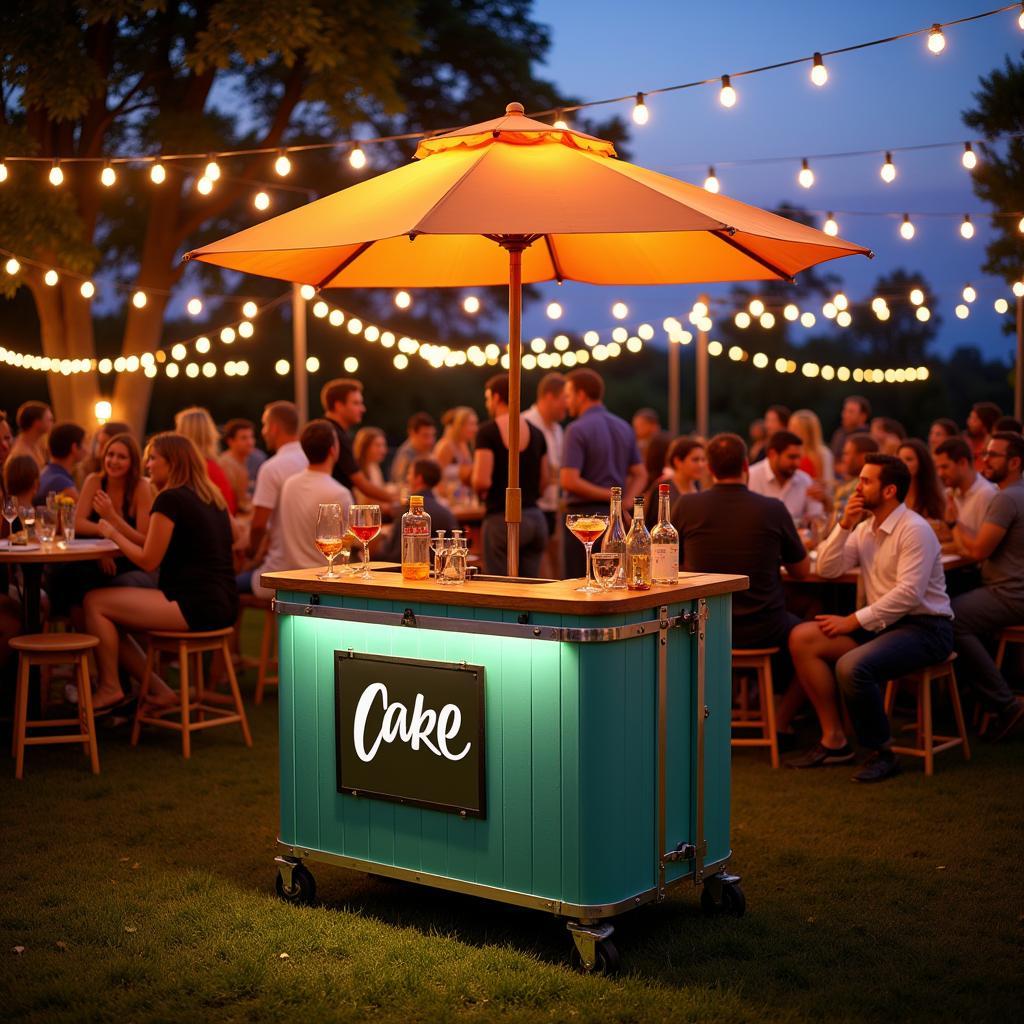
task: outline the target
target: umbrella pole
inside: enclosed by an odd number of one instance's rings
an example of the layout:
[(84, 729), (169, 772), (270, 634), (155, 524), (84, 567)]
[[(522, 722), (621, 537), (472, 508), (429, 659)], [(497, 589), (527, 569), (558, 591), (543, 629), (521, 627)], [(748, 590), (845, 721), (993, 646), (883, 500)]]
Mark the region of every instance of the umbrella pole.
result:
[(530, 240), (512, 237), (501, 239), (501, 245), (509, 252), (509, 410), (508, 433), (508, 481), (505, 513), (507, 536), (507, 577), (518, 576), (519, 564), (518, 553), (522, 512), (519, 479), (520, 416), (521, 406), (521, 323), (522, 301), (522, 251), (530, 245)]

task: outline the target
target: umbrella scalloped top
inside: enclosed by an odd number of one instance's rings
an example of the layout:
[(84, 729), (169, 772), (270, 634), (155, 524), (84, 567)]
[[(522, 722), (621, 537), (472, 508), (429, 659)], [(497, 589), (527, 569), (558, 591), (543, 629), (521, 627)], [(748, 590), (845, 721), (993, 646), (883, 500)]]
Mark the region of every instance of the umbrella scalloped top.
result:
[(498, 144), (521, 145), (562, 145), (603, 156), (614, 157), (616, 153), (612, 143), (569, 128), (557, 128), (525, 116), (522, 104), (514, 102), (508, 104), (503, 117), (461, 128), (422, 140), (417, 147), (414, 158), (423, 159), (434, 154), (457, 148), (472, 149)]

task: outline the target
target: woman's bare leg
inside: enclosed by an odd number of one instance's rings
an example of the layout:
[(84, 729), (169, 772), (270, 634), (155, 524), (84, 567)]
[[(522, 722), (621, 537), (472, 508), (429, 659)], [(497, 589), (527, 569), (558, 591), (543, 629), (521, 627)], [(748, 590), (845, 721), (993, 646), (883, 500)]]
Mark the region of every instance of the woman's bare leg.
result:
[[(118, 677), (118, 666), (122, 648), (118, 627), (143, 631), (149, 629), (184, 630), (188, 628), (178, 603), (169, 601), (160, 590), (140, 588), (115, 588), (94, 589), (86, 595), (84, 605), (88, 632), (98, 637), (100, 642), (96, 652), (100, 680), (93, 704), (97, 710), (121, 700), (123, 696)], [(138, 647), (133, 643), (125, 645), (124, 656), (128, 669), (141, 678), (144, 669), (144, 660)], [(173, 699), (173, 691), (161, 680), (153, 678), (149, 696), (158, 702)]]

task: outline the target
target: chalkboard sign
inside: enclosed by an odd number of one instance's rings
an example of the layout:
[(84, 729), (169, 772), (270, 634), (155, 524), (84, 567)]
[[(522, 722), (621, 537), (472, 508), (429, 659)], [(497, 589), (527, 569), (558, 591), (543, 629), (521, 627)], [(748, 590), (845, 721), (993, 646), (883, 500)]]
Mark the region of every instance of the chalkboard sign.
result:
[(484, 668), (480, 666), (380, 656), (340, 650), (336, 655), (336, 734), (338, 791), (481, 818), (485, 817), (484, 738)]

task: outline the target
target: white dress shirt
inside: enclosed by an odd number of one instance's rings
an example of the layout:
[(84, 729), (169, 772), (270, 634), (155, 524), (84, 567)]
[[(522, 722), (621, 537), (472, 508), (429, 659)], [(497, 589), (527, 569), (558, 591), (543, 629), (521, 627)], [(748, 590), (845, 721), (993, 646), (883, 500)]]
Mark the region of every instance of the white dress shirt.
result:
[(974, 483), (963, 495), (954, 493), (954, 499), (957, 509), (957, 518), (959, 522), (975, 533), (979, 530), (985, 518), (985, 514), (992, 498), (998, 490), (997, 486), (976, 472)]
[(925, 519), (901, 503), (891, 512), (877, 529), (872, 516), (849, 532), (837, 524), (829, 536), (817, 549), (817, 571), (824, 578), (835, 578), (859, 566), (867, 604), (855, 613), (860, 625), (867, 630), (877, 633), (909, 615), (933, 615), (952, 619), (953, 614), (946, 590), (940, 543), (934, 531)]
[(777, 498), (783, 502), (795, 522), (806, 517), (825, 516), (824, 507), (820, 502), (808, 496), (808, 490), (814, 481), (805, 471), (799, 469), (783, 484), (779, 483), (766, 458), (750, 467), (748, 486), (750, 491), (763, 496)]
[[(261, 573), (292, 568), (286, 562), (279, 518), (280, 497), (285, 482), (291, 477), (304, 471), (308, 465), (308, 460), (298, 440), (283, 445), (259, 467), (252, 506), (270, 509), (271, 513), (266, 526), (269, 537), (268, 549), (263, 562), (253, 574), (254, 594)], [(260, 596), (265, 596), (264, 592), (259, 592)]]
[(547, 443), (547, 455), (550, 481), (537, 501), (537, 506), (545, 511), (557, 512), (559, 500), (559, 471), (561, 467), (564, 438), (564, 429), (560, 423), (548, 424), (541, 414), (535, 403), (523, 414), (525, 419), (542, 432)]

